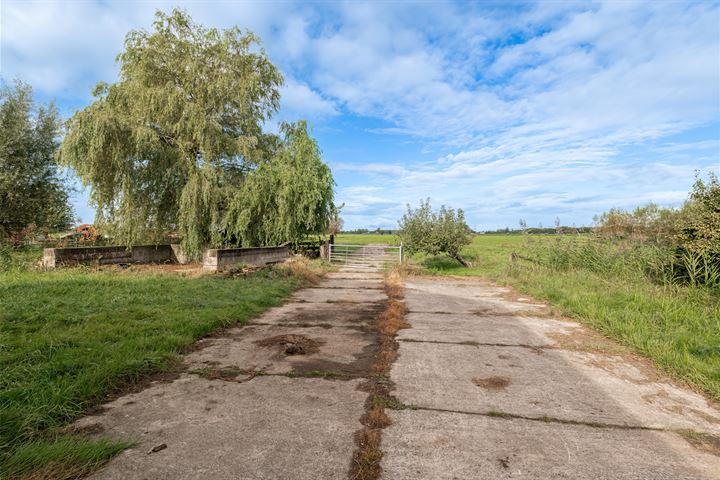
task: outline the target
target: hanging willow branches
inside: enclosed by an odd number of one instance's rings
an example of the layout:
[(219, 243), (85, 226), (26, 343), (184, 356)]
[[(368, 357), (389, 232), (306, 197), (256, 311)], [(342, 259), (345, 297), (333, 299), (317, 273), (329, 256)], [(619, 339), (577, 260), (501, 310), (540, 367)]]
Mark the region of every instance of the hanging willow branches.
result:
[(333, 202), (333, 178), (329, 167), (321, 161), (321, 153), (316, 141), (308, 134), (306, 122), (302, 121), (293, 124), (281, 124), (281, 142), (271, 160), (261, 164), (248, 177), (242, 188), (232, 197), (225, 223), (227, 235), (238, 238), (244, 245), (275, 245), (287, 241), (296, 242), (313, 233), (324, 233), (336, 212)]
[(262, 124), (279, 109), (279, 88), (283, 80), (281, 74), (257, 46), (258, 38), (235, 27), (227, 30), (208, 29), (194, 23), (185, 12), (175, 9), (171, 14), (157, 13), (153, 31), (133, 30), (126, 36), (124, 52), (119, 55), (120, 80), (112, 85), (100, 84), (94, 89), (95, 101), (70, 119), (59, 157), (60, 162), (73, 168), (85, 184), (91, 186), (91, 200), (97, 210), (97, 221), (118, 240), (127, 244), (156, 239), (171, 231), (179, 231), (187, 253), (197, 256), (203, 246), (228, 240), (221, 225), (227, 222), (226, 204), (242, 190), (248, 173), (260, 164), (255, 173), (259, 173), (273, 156), (277, 140), (262, 132)]

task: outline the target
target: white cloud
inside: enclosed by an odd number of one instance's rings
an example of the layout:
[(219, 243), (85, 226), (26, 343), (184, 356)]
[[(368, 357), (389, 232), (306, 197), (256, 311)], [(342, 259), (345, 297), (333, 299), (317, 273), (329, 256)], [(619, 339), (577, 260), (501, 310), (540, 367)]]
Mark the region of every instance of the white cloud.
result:
[(280, 89), (282, 110), (286, 116), (318, 117), (338, 115), (338, 112), (333, 102), (324, 98), (316, 91), (312, 89), (306, 84), (297, 81), (293, 79), (285, 79), (285, 85)]
[[(358, 118), (375, 120), (371, 127), (355, 127), (367, 132), (411, 138), (420, 143), (421, 153), (432, 152), (435, 160), (398, 160), (374, 151), (367, 163), (334, 162), (333, 170), (345, 179), (337, 194), (347, 205), (348, 225), (393, 226), (405, 203), (429, 196), (436, 202), (465, 207), (473, 223), (516, 222), (514, 217), (527, 210), (551, 223), (555, 211), (571, 212), (575, 219), (588, 218), (611, 205), (629, 206), (651, 200), (670, 203), (681, 201), (696, 169), (719, 168), (720, 146), (716, 132), (690, 139), (682, 137), (683, 131), (720, 123), (720, 6), (715, 2), (539, 2), (530, 6), (508, 3), (495, 8), (467, 3), (323, 3), (217, 2), (209, 9), (202, 3), (182, 2), (198, 22), (219, 27), (234, 25), (250, 28), (263, 37), (265, 49), (286, 75), (280, 119), (309, 118), (340, 131)], [(2, 1), (2, 76), (23, 76), (46, 95), (84, 100), (95, 81), (112, 79), (118, 70), (113, 61), (127, 30), (150, 25), (154, 5), (138, 3), (41, 2)], [(161, 1), (159, 7), (167, 10), (172, 3)]]

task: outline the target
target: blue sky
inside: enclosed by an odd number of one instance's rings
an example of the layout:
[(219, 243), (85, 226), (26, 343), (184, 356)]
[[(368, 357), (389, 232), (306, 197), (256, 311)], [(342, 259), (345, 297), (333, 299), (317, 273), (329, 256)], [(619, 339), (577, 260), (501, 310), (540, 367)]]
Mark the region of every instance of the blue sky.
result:
[[(115, 60), (128, 30), (150, 27), (155, 9), (185, 8), (195, 20), (208, 26), (248, 28), (260, 36), (269, 55), (286, 77), (279, 120), (307, 118), (334, 173), (346, 227), (394, 227), (408, 204), (430, 196), (434, 205), (446, 204), (464, 209), (470, 226), (481, 230), (516, 225), (522, 217), (532, 226), (551, 225), (557, 216), (565, 224), (590, 225), (594, 215), (614, 206), (628, 208), (651, 201), (664, 205), (679, 205), (687, 196), (696, 170), (720, 172), (720, 2), (415, 2), (320, 3), (266, 2), (28, 1), (2, 0), (0, 7), (0, 76), (8, 82), (17, 77), (31, 83), (40, 101), (55, 100), (64, 117), (91, 102), (90, 88), (99, 81), (114, 81), (118, 70)], [(83, 192), (73, 199), (84, 222), (94, 215)]]

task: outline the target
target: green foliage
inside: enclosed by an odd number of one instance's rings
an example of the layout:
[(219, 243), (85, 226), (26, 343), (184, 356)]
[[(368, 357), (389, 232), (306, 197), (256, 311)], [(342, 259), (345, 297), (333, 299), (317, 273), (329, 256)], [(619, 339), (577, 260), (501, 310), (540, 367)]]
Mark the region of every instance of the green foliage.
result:
[[(576, 246), (555, 248), (553, 254), (575, 259), (578, 264), (592, 265), (595, 257), (606, 268), (617, 263), (637, 271), (643, 271), (652, 278), (658, 280), (720, 287), (720, 184), (715, 174), (711, 173), (707, 182), (698, 176), (688, 199), (681, 209), (660, 208), (655, 204), (639, 207), (632, 212), (616, 209), (612, 209), (596, 218), (597, 230), (601, 238), (589, 243), (584, 241), (580, 250)], [(611, 252), (594, 255), (587, 253), (591, 247), (596, 253), (609, 248)], [(613, 258), (620, 259), (616, 263)]]
[(408, 210), (399, 223), (399, 235), (405, 247), (410, 254), (420, 252), (432, 255), (443, 253), (459, 260), (460, 249), (471, 242), (470, 228), (465, 223), (464, 214), (461, 209), (455, 210), (443, 205), (437, 213), (432, 210), (429, 199), (421, 202), (420, 206), (414, 209), (408, 205)]
[(238, 237), (244, 245), (275, 245), (288, 241), (295, 243), (312, 234), (324, 234), (336, 213), (333, 201), (334, 195), (333, 191), (334, 181), (329, 167), (321, 161), (321, 153), (316, 141), (308, 134), (306, 122), (302, 121), (293, 124), (284, 123), (281, 127), (281, 140), (276, 152), (268, 162), (261, 163), (256, 170), (249, 174), (243, 186), (235, 195), (230, 205), (226, 219), (226, 235)]
[(629, 238), (640, 240), (651, 240), (657, 242), (667, 239), (673, 234), (675, 222), (678, 214), (677, 210), (668, 208), (662, 208), (652, 202), (644, 206), (638, 207), (634, 211), (630, 212), (617, 208), (613, 208), (596, 217), (597, 233), (607, 236)]
[(700, 255), (715, 263), (720, 267), (720, 183), (716, 175), (711, 172), (706, 183), (698, 176), (694, 185), (689, 200), (682, 210), (677, 222), (676, 231), (677, 238), (684, 249), (695, 254)]
[(31, 87), (18, 81), (14, 88), (4, 87), (0, 89), (0, 241), (7, 240), (18, 244), (25, 235), (34, 229), (53, 231), (69, 228), (73, 221), (73, 212), (68, 199), (68, 187), (58, 171), (54, 158), (57, 149), (60, 123), (57, 111), (53, 105), (33, 105)]
[(104, 225), (110, 234), (127, 244), (160, 237), (168, 230), (179, 230), (188, 255), (197, 255), (205, 244), (217, 242), (221, 236), (219, 225), (227, 198), (240, 186), (245, 172), (265, 157), (276, 141), (262, 133), (262, 125), (279, 107), (278, 87), (282, 84), (282, 76), (263, 51), (255, 48), (259, 40), (251, 33), (235, 28), (220, 31), (196, 25), (186, 13), (175, 8), (169, 15), (157, 11), (153, 31), (135, 30), (126, 35), (124, 52), (119, 55), (120, 80), (112, 85), (100, 84), (95, 88), (96, 101), (69, 119), (60, 157), (61, 162), (74, 168), (84, 183), (91, 186), (91, 200), (97, 208), (97, 223)]

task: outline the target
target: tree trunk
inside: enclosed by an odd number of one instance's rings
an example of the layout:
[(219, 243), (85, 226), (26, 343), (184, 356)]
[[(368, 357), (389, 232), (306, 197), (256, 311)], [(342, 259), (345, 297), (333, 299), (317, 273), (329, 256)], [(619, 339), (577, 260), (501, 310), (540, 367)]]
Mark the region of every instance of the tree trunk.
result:
[(456, 259), (459, 262), (465, 267), (467, 268), (471, 267), (471, 264), (464, 259), (458, 254), (457, 254), (452, 257), (452, 258)]

